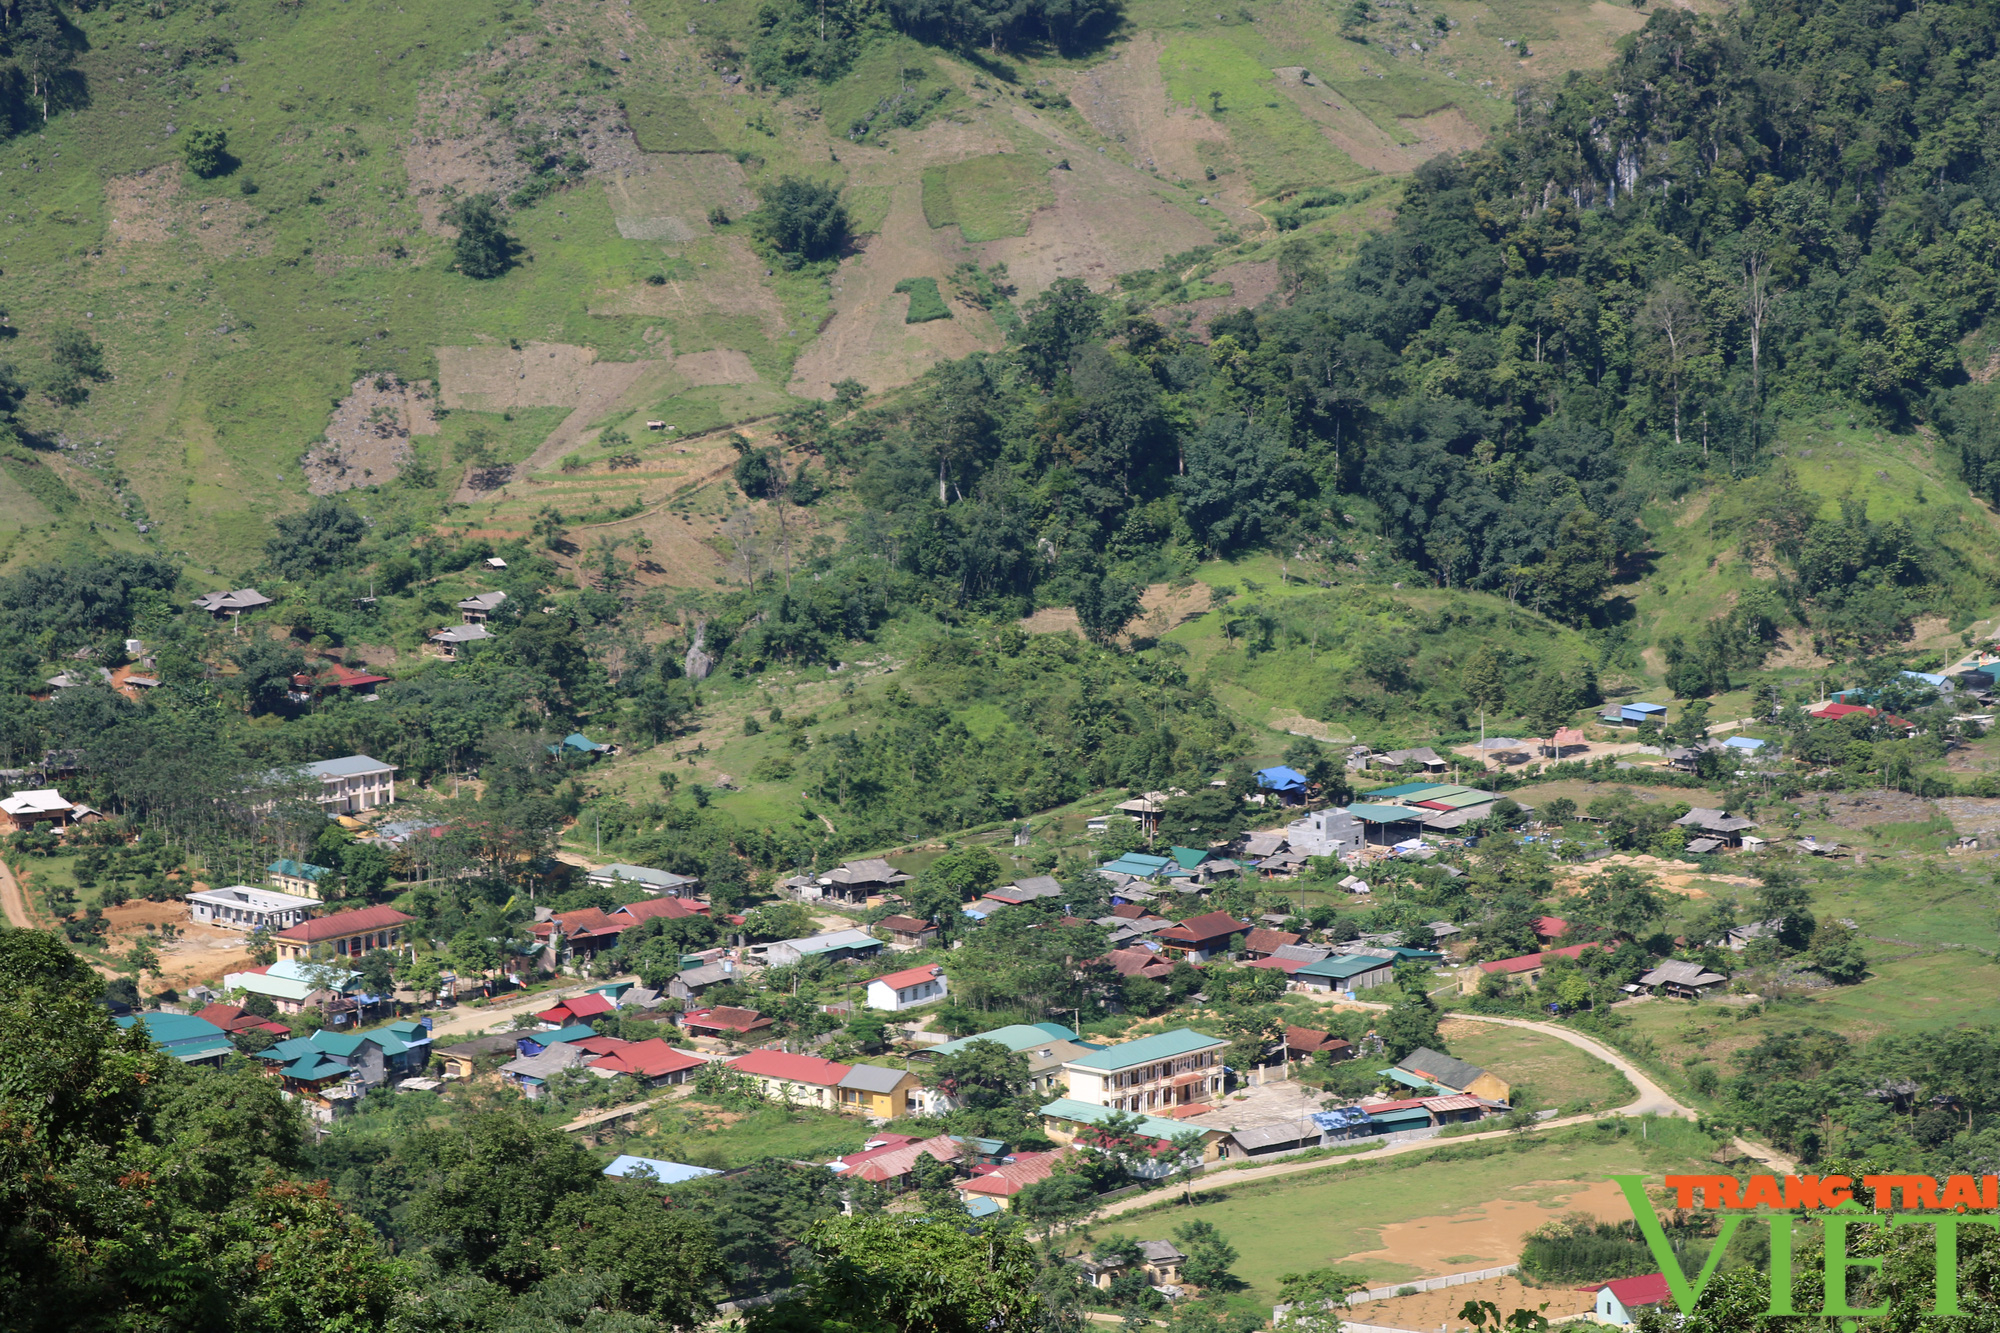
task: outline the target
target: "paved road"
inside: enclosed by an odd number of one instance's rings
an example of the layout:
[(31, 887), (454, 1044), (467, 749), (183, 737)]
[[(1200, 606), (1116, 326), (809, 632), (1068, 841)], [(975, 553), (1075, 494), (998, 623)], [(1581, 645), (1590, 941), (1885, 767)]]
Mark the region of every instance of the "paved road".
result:
[[(1609, 1116), (1671, 1116), (1695, 1120), (1697, 1112), (1677, 1101), (1620, 1054), (1592, 1038), (1559, 1025), (1530, 1020), (1454, 1012), (1450, 1018), (1535, 1030), (1577, 1047), (1618, 1069), (1639, 1093), (1633, 1101), (1615, 1110), (1542, 1121), (1529, 1132), (1538, 1132), (1591, 1122)], [(1304, 1172), (1351, 1161), (1371, 1161), (1453, 1144), (1504, 1138), (1515, 1131), (1497, 1130), (1477, 1134), (1400, 1142), (1340, 1157), (1276, 1162), (1264, 1167), (1207, 1172), (1184, 1185), (1189, 1193), (1199, 1193), (1247, 1182)], [(1094, 1215), (1100, 1219), (1158, 1204), (1172, 1198), (1172, 1189), (1131, 1195), (1105, 1206)], [(1738, 1137), (1734, 1141), (1738, 1150), (1784, 1174), (1796, 1170), (1796, 1164), (1774, 1151)], [(1386, 1011), (1387, 1005), (1362, 1001), (1338, 1001), (1349, 1006)]]
[(38, 928), (28, 909), (25, 897), (12, 872), (4, 863), (0, 863), (0, 906), (4, 911), (7, 922), (13, 927), (28, 929)]

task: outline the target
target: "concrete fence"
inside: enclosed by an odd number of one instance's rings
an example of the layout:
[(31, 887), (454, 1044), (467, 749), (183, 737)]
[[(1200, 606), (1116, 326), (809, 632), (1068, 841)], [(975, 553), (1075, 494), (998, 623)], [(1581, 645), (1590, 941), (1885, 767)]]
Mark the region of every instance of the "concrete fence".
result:
[(1346, 1302), (1350, 1307), (1376, 1300), (1391, 1298), (1406, 1292), (1428, 1292), (1495, 1278), (1515, 1275), (1518, 1271), (1518, 1263), (1424, 1279), (1417, 1279), (1350, 1295)]

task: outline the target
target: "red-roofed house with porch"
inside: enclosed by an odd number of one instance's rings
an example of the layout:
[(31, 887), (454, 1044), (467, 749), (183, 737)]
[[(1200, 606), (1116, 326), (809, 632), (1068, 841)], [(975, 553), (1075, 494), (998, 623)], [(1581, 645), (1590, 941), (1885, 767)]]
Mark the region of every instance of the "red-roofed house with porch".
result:
[(848, 1065), (812, 1056), (763, 1049), (727, 1061), (728, 1069), (755, 1080), (763, 1097), (839, 1110), (837, 1089), (852, 1067)]
[(1187, 919), (1178, 925), (1158, 931), (1157, 937), (1171, 957), (1199, 962), (1226, 950), (1232, 936), (1249, 932), (1252, 928), (1251, 923), (1237, 919), (1226, 912), (1218, 911)]
[(554, 1029), (585, 1021), (614, 1011), (616, 1006), (609, 997), (595, 992), (569, 998), (534, 1016), (545, 1026)]
[(1299, 934), (1268, 928), (1258, 928), (1247, 932), (1245, 939), (1245, 957), (1252, 960), (1268, 958), (1278, 949), (1285, 946), (1298, 944), (1301, 938)]
[(590, 1062), (593, 1069), (627, 1074), (650, 1086), (678, 1084), (689, 1080), (707, 1061), (700, 1056), (673, 1048), (663, 1038), (653, 1038), (645, 1041), (625, 1044), (604, 1057)]
[(1058, 1152), (1027, 1152), (1016, 1155), (1012, 1161), (955, 1184), (955, 1188), (969, 1201), (979, 1198), (990, 1198), (1003, 1209), (1010, 1208), (1013, 1200), (1026, 1186), (1048, 1178), (1054, 1171), (1060, 1156)]
[(697, 1036), (714, 1038), (729, 1034), (746, 1037), (771, 1028), (775, 1019), (761, 1015), (757, 1010), (730, 1006), (716, 1006), (684, 1013), (679, 1019), (683, 1029)]
[(403, 926), (415, 919), (385, 904), (304, 921), (270, 936), (281, 958), (309, 960), (323, 949), (336, 957), (357, 957), (377, 949), (399, 949), (405, 942)]
[(1635, 1321), (1635, 1310), (1646, 1306), (1664, 1303), (1672, 1299), (1665, 1275), (1656, 1273), (1615, 1280), (1595, 1287), (1596, 1301), (1593, 1312), (1598, 1322), (1621, 1326), (1631, 1326)]
[(939, 965), (926, 964), (873, 979), (867, 985), (867, 1005), (872, 1009), (897, 1012), (917, 1007), (944, 998), (948, 990), (948, 981)]
[(1577, 959), (1586, 950), (1608, 947), (1602, 944), (1593, 942), (1504, 959), (1481, 962), (1461, 973), (1459, 978), (1461, 993), (1468, 994), (1476, 993), (1479, 982), (1485, 975), (1498, 975), (1518, 978), (1531, 985), (1537, 982), (1549, 960), (1559, 957)]

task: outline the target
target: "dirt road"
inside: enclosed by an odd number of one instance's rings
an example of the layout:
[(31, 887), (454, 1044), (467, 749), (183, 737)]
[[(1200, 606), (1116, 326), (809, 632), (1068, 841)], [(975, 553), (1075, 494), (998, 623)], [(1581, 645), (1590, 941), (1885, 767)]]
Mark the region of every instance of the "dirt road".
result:
[(520, 1014), (538, 1012), (554, 1006), (559, 1001), (576, 996), (593, 987), (622, 981), (636, 983), (636, 976), (626, 975), (603, 981), (578, 981), (575, 985), (514, 998), (506, 1003), (477, 1007), (463, 1007), (450, 1012), (439, 1011), (434, 1020), (432, 1037), (434, 1044), (442, 1037), (467, 1037), (481, 1035), (497, 1028), (508, 1027)]
[[(1527, 1131), (1535, 1133), (1589, 1122), (1609, 1116), (1672, 1116), (1694, 1120), (1698, 1114), (1672, 1097), (1616, 1051), (1589, 1037), (1558, 1025), (1529, 1020), (1453, 1012), (1453, 1020), (1485, 1022), (1537, 1031), (1572, 1045), (1613, 1066), (1631, 1082), (1638, 1095), (1632, 1102), (1615, 1110), (1548, 1120)], [(1325, 1158), (1273, 1163), (1268, 1166), (1206, 1173), (1184, 1186), (1189, 1193), (1200, 1193), (1240, 1183), (1304, 1172), (1343, 1162), (1375, 1160), (1435, 1148), (1442, 1142), (1456, 1144), (1503, 1138), (1515, 1131), (1499, 1130), (1442, 1140), (1430, 1139), (1396, 1143), (1330, 1160)], [(1739, 1137), (1734, 1140), (1737, 1149), (1783, 1173), (1797, 1169), (1794, 1163), (1775, 1151)], [(1099, 1219), (1161, 1203), (1170, 1191), (1143, 1193), (1113, 1202), (1094, 1215)], [(1339, 1001), (1350, 1006), (1386, 1011), (1387, 1005), (1362, 1001)]]
[(38, 928), (28, 908), (24, 893), (9, 868), (0, 862), (0, 908), (4, 908), (5, 917), (9, 925), (17, 928), (30, 929)]

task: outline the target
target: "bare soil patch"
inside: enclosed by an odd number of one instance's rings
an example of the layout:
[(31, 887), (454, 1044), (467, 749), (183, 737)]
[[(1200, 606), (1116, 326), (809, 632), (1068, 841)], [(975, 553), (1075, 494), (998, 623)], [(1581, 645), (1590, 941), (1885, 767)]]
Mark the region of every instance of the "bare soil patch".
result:
[(1635, 855), (1621, 853), (1584, 866), (1568, 867), (1557, 870), (1557, 878), (1565, 884), (1570, 892), (1582, 892), (1586, 880), (1612, 869), (1624, 867), (1651, 874), (1663, 889), (1692, 898), (1704, 898), (1712, 895), (1700, 885), (1723, 885), (1752, 888), (1761, 884), (1760, 880), (1746, 876), (1708, 874), (1692, 863), (1645, 854)]
[(1257, 307), (1276, 292), (1278, 287), (1277, 266), (1275, 260), (1230, 265), (1211, 274), (1205, 281), (1231, 286), (1230, 294), (1162, 308), (1155, 312), (1157, 317), (1177, 317), (1184, 314), (1192, 317), (1190, 328), (1195, 338), (1205, 342), (1208, 338), (1210, 321), (1228, 311)]
[(1844, 793), (1828, 799), (1832, 822), (1843, 828), (1862, 828), (1888, 823), (1925, 822), (1940, 814), (1937, 804), (1892, 790)]
[(953, 301), (951, 319), (905, 324), (909, 297), (893, 290), (904, 279), (928, 276), (938, 280), (941, 290), (949, 291), (948, 274), (973, 248), (958, 244), (956, 227), (932, 231), (922, 213), (920, 181), (907, 179), (895, 186), (887, 216), (877, 234), (866, 241), (859, 257), (844, 265), (835, 283), (834, 314), (827, 325), (796, 359), (789, 391), (802, 397), (831, 398), (831, 384), (850, 377), (877, 391), (910, 383), (937, 361), (957, 359), (979, 350), (997, 350), (1003, 341), (989, 314)]
[(1418, 164), (1439, 154), (1453, 154), (1478, 147), (1484, 141), (1485, 133), (1456, 106), (1452, 105), (1422, 117), (1398, 117), (1398, 125), (1419, 137), (1411, 151), (1418, 155)]
[(370, 376), (356, 380), (349, 395), (335, 408), (322, 442), (309, 451), (304, 464), (310, 491), (317, 495), (393, 479), (408, 456), (410, 436), (436, 434), (439, 427), (434, 412), (436, 389), (429, 382), (401, 383)]
[(1513, 1276), (1475, 1282), (1411, 1296), (1384, 1299), (1355, 1307), (1352, 1317), (1357, 1322), (1407, 1329), (1430, 1329), (1463, 1325), (1458, 1313), (1469, 1300), (1490, 1300), (1502, 1310), (1533, 1309), (1547, 1302), (1546, 1315), (1550, 1318), (1589, 1311), (1593, 1299), (1584, 1293), (1564, 1287), (1528, 1288)]
[[(1140, 614), (1119, 638), (1128, 645), (1134, 638), (1157, 637), (1178, 625), (1205, 612), (1210, 606), (1206, 585), (1198, 584), (1183, 589), (1164, 583), (1149, 586), (1142, 595)], [(1042, 608), (1017, 623), (1029, 633), (1072, 633), (1081, 637), (1082, 631), (1075, 611), (1070, 608)]]
[(194, 200), (184, 193), (181, 165), (177, 161), (106, 181), (105, 192), (110, 237), (114, 245), (159, 244), (177, 238), (190, 238), (209, 256), (269, 253), (272, 234), (255, 230), (256, 212), (239, 199)]
[(1995, 835), (2000, 835), (2000, 799), (1984, 798), (1941, 798), (1934, 803), (1938, 811), (1950, 819), (1961, 834), (1980, 837), (1983, 841)]
[(1166, 256), (1212, 241), (1214, 232), (1190, 214), (1160, 197), (1158, 184), (1099, 155), (1076, 152), (1068, 158), (1072, 170), (1051, 172), (1055, 204), (1034, 214), (1025, 236), (1004, 238), (979, 246), (982, 264), (1005, 262), (1023, 297), (1032, 296), (1062, 277), (1078, 277), (1101, 289), (1122, 272), (1153, 266)]
[[(1515, 1262), (1529, 1232), (1567, 1213), (1584, 1212), (1604, 1221), (1630, 1220), (1630, 1209), (1614, 1182), (1540, 1181), (1517, 1187), (1510, 1194), (1458, 1213), (1383, 1225), (1379, 1249), (1346, 1256), (1336, 1262), (1364, 1267), (1370, 1259), (1422, 1267), (1436, 1276)], [(1366, 1310), (1404, 1309), (1421, 1297), (1398, 1297), (1369, 1304)], [(1454, 1299), (1453, 1311), (1466, 1299), (1456, 1287), (1429, 1294)], [(1362, 1315), (1361, 1322), (1381, 1322), (1409, 1328), (1406, 1323)]]
[(1100, 134), (1127, 145), (1141, 169), (1157, 171), (1173, 179), (1201, 180), (1206, 169), (1195, 148), (1201, 142), (1228, 143), (1227, 129), (1194, 109), (1176, 106), (1169, 100), (1160, 70), (1163, 41), (1151, 34), (1135, 37), (1112, 59), (1078, 76), (1066, 90), (1075, 106)]
[(746, 384), (757, 382), (758, 375), (745, 352), (731, 349), (717, 349), (706, 352), (679, 356), (673, 362), (674, 371), (693, 385)]

